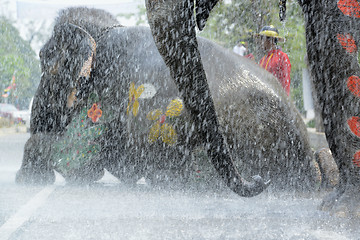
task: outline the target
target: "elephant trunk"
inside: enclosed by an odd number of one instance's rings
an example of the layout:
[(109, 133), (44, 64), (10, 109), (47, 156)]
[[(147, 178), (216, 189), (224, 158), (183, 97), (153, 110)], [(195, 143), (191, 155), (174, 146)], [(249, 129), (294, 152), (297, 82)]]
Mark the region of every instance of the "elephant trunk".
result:
[(239, 174), (230, 154), (220, 130), (219, 124), (208, 84), (198, 48), (195, 30), (194, 9), (193, 1), (189, 0), (174, 1), (154, 0), (147, 0), (146, 5), (149, 22), (156, 45), (166, 64), (170, 68), (170, 73), (175, 82), (184, 101), (185, 106), (190, 113), (196, 129), (202, 140), (206, 143), (208, 155), (211, 159), (214, 166), (218, 172), (224, 179), (229, 187), (240, 196), (249, 197), (257, 195), (263, 191), (268, 185), (258, 176), (253, 178), (252, 182), (245, 181)]

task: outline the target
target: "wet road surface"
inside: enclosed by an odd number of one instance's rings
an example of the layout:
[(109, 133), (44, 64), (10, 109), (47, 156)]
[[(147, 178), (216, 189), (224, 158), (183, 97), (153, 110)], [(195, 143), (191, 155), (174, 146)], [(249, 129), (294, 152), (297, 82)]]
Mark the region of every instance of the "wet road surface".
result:
[(191, 189), (177, 190), (153, 189), (141, 183), (131, 189), (124, 185), (108, 173), (98, 182), (90, 186), (76, 186), (66, 184), (61, 176), (57, 175), (56, 184), (48, 186), (24, 186), (16, 185), (14, 181), (15, 175), (21, 164), (23, 147), (30, 134), (18, 133), (16, 134), (0, 135), (0, 240), (7, 240), (47, 239), (51, 240), (64, 239), (137, 239), (250, 239), (264, 240), (295, 239), (352, 240), (360, 239), (359, 220), (339, 218), (317, 210), (323, 194), (316, 193), (312, 196), (301, 197), (288, 193), (275, 193), (267, 192), (253, 198), (241, 198), (226, 189), (214, 191), (205, 187), (201, 192)]

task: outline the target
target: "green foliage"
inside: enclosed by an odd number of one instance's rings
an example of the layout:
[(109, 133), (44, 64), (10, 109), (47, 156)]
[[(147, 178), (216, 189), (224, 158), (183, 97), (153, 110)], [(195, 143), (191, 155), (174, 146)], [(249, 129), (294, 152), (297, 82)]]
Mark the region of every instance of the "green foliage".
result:
[(306, 126), (309, 128), (315, 128), (316, 126), (316, 120), (314, 119), (312, 119), (308, 122), (307, 122)]
[(146, 8), (143, 6), (138, 6), (138, 11), (137, 13), (121, 14), (116, 15), (119, 17), (123, 17), (127, 19), (129, 19), (134, 18), (136, 22), (135, 24), (138, 26), (141, 25), (145, 25), (147, 23)]
[(40, 72), (39, 61), (36, 57), (35, 52), (31, 49), (30, 44), (21, 38), (18, 31), (7, 18), (0, 17), (0, 94), (1, 99), (0, 102), (4, 102), (6, 100), (2, 96), (4, 89), (10, 85), (13, 76), (15, 76), (16, 88), (15, 90), (11, 90), (10, 96), (8, 97), (7, 101), (23, 109), (27, 108), (31, 98), (34, 94), (40, 79)]
[(234, 0), (227, 4), (222, 1), (219, 2), (212, 12), (204, 30), (200, 35), (219, 43), (226, 47), (233, 47), (241, 39), (246, 38), (251, 41), (252, 40), (252, 35), (260, 30), (262, 26), (267, 25), (271, 22), (270, 15), (271, 17), (270, 10), (271, 1), (265, 0)]

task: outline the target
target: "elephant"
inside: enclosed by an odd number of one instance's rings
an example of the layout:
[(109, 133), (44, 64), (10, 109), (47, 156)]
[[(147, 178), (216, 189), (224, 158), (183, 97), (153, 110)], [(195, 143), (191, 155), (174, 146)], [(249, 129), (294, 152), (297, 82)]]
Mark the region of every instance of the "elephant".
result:
[[(116, 26), (121, 26), (115, 17), (103, 10), (80, 7), (75, 10), (66, 11), (62, 11), (57, 18), (52, 37), (43, 47), (39, 53), (41, 64), (42, 77), (34, 97), (31, 111), (30, 130), (31, 137), (27, 142), (24, 149), (24, 160), (21, 167), (16, 176), (16, 182), (21, 183), (39, 183), (41, 184), (52, 183), (55, 179), (52, 163), (49, 158), (51, 148), (43, 148), (41, 143), (45, 138), (47, 143), (56, 141), (58, 134), (64, 132), (66, 126), (70, 123), (71, 117), (77, 110), (81, 108), (81, 102), (77, 108), (70, 105), (74, 97), (82, 97), (86, 99), (86, 95), (82, 96), (82, 92), (89, 91), (85, 88), (89, 85), (85, 82), (89, 79), (89, 70), (91, 66), (94, 53), (94, 42), (98, 40), (107, 29)], [(78, 178), (93, 179), (98, 179), (101, 175), (103, 168), (98, 166), (99, 170), (93, 169), (94, 171), (87, 170), (74, 173)], [(81, 79), (81, 85), (76, 93), (78, 96), (74, 96), (74, 84)], [(68, 62), (71, 54), (73, 62)], [(72, 76), (76, 76), (73, 82)]]
[[(319, 185), (319, 174), (308, 139), (305, 125), (299, 113), (278, 82), (273, 76), (250, 60), (237, 56), (230, 51), (206, 39), (196, 36), (191, 27), (191, 37), (182, 42), (183, 33), (172, 32), (179, 37), (174, 44), (157, 51), (166, 40), (147, 27), (124, 27), (113, 21), (94, 35), (87, 27), (94, 19), (87, 19), (88, 9), (70, 8), (62, 12), (55, 25), (53, 35), (44, 46), (40, 55), (43, 73), (33, 104), (31, 122), (31, 136), (26, 145), (22, 165), (16, 176), (17, 183), (52, 183), (54, 169), (60, 172), (69, 181), (97, 181), (105, 169), (122, 181), (132, 183), (143, 177), (155, 184), (179, 178), (186, 183), (193, 165), (192, 153), (199, 149), (205, 151), (214, 169), (223, 179), (225, 184), (240, 196), (249, 197), (257, 195), (267, 188), (270, 180), (273, 187), (279, 189), (313, 190)], [(151, 27), (156, 20), (157, 12), (148, 11)], [(163, 57), (168, 51), (180, 59)], [(52, 146), (44, 150), (38, 147), (44, 144)], [(66, 161), (76, 155), (77, 162)], [(253, 180), (247, 182), (239, 173)], [(169, 28), (164, 28), (160, 34), (166, 34)], [(101, 14), (97, 14), (97, 22), (101, 22)], [(194, 44), (187, 49), (187, 40)], [(76, 39), (71, 43), (66, 39)]]
[(350, 0), (331, 1), (327, 0), (298, 0), (303, 11), (305, 22), (307, 49), (308, 58), (317, 96), (319, 100), (327, 141), (339, 171), (339, 183), (333, 192), (322, 201), (321, 209), (333, 212), (340, 215), (346, 214), (360, 216), (360, 164), (359, 157), (360, 141), (357, 129), (359, 119), (360, 95), (358, 95), (360, 70), (357, 56), (360, 33), (360, 5), (358, 1)]
[[(328, 210), (341, 214), (351, 214), (360, 217), (360, 135), (358, 130), (359, 122), (359, 70), (358, 53), (360, 17), (360, 3), (355, 0), (297, 0), (302, 8), (305, 22), (307, 54), (316, 92), (320, 106), (327, 140), (339, 172), (338, 184), (334, 192), (324, 199), (321, 205), (321, 209)], [(194, 1), (185, 0), (173, 2), (166, 1), (146, 0), (149, 21), (153, 32), (155, 41), (169, 68), (173, 70), (173, 78), (184, 78), (183, 74), (188, 74), (186, 70), (178, 68), (178, 64), (189, 48), (196, 47), (195, 30), (196, 24), (200, 30), (204, 27), (209, 14), (219, 0), (196, 0), (196, 8), (194, 12)], [(286, 0), (279, 2), (280, 10), (279, 15), (281, 20), (285, 19)], [(174, 47), (179, 45), (180, 40), (184, 43), (175, 52)], [(189, 91), (198, 92), (193, 88), (189, 87)], [(213, 146), (222, 144), (213, 142)], [(183, 88), (179, 83), (179, 89)], [(186, 79), (183, 84), (187, 84)], [(194, 19), (196, 14), (196, 23)]]

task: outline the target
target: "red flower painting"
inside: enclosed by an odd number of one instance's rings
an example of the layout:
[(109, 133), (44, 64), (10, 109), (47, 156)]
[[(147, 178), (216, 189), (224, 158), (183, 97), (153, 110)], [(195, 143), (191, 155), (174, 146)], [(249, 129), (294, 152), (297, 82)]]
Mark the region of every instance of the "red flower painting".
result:
[(347, 86), (348, 88), (352, 94), (358, 97), (360, 97), (360, 78), (357, 76), (353, 76), (355, 75), (348, 77)]
[(87, 114), (90, 119), (91, 117), (92, 122), (95, 123), (97, 122), (102, 115), (102, 111), (95, 102), (92, 107), (88, 110)]
[(352, 35), (350, 34), (337, 34), (337, 37), (339, 42), (344, 49), (349, 53), (353, 53), (357, 51), (357, 47), (354, 39)]
[(340, 0), (337, 4), (339, 9), (344, 13), (342, 14), (352, 17), (360, 18), (360, 5), (358, 1), (356, 0)]
[(353, 116), (352, 118), (351, 116), (351, 118), (347, 120), (348, 125), (352, 133), (358, 137), (360, 137), (360, 118), (358, 117)]

